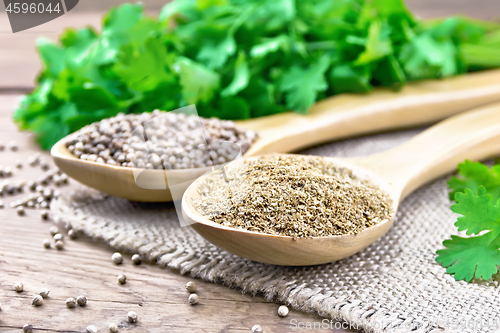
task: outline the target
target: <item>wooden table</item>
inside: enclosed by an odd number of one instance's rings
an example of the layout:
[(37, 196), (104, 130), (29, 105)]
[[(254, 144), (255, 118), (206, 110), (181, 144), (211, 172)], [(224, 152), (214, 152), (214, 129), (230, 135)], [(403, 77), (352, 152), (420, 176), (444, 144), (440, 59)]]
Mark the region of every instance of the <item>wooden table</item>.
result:
[[(253, 325), (260, 324), (266, 332), (292, 332), (290, 321), (304, 322), (320, 322), (323, 318), (317, 315), (291, 311), (287, 318), (277, 317), (278, 304), (268, 302), (260, 296), (253, 297), (222, 285), (207, 283), (197, 280), (200, 303), (194, 307), (188, 304), (185, 283), (191, 279), (176, 272), (145, 264), (134, 267), (127, 256), (123, 265), (115, 266), (110, 259), (113, 250), (105, 245), (93, 243), (87, 240), (65, 241), (66, 245), (63, 251), (43, 249), (42, 240), (50, 237), (48, 230), (52, 223), (41, 221), (39, 211), (28, 210), (25, 216), (19, 216), (7, 205), (23, 195), (2, 197), (6, 208), (0, 210), (0, 326), (0, 332), (19, 332), (24, 324), (32, 323), (36, 331), (59, 332), (84, 332), (87, 325), (96, 325), (100, 332), (107, 332), (107, 325), (111, 322), (119, 323), (121, 332), (250, 332)], [(36, 38), (43, 35), (55, 39), (65, 26), (80, 27), (89, 24), (98, 26), (102, 13), (110, 2), (82, 1), (82, 8), (100, 9), (100, 12), (74, 11), (46, 24), (17, 34), (11, 33), (5, 12), (0, 13), (0, 142), (16, 140), (20, 146), (19, 152), (0, 151), (0, 165), (13, 167), (17, 158), (24, 162), (23, 170), (14, 170), (14, 179), (36, 180), (42, 172), (39, 167), (32, 168), (27, 165), (26, 159), (39, 149), (30, 134), (18, 132), (11, 120), (11, 115), (23, 93), (29, 92), (33, 87), (33, 79), (40, 68), (39, 61), (33, 46)], [(410, 0), (409, 4), (420, 15), (427, 17), (466, 13), (481, 18), (491, 18), (496, 13), (500, 13), (500, 2), (496, 0), (452, 1)], [(86, 295), (89, 301), (87, 306), (68, 309), (65, 304), (66, 298), (81, 295)], [(43, 286), (50, 289), (50, 297), (39, 307), (33, 307), (30, 302)], [(139, 314), (139, 321), (134, 326), (126, 323), (127, 312), (133, 310)], [(16, 293), (13, 287), (16, 280), (24, 283), (24, 292)], [(124, 286), (117, 283), (117, 276), (122, 273), (127, 275), (127, 282)], [(156, 0), (151, 5), (153, 10), (158, 10), (160, 2)]]

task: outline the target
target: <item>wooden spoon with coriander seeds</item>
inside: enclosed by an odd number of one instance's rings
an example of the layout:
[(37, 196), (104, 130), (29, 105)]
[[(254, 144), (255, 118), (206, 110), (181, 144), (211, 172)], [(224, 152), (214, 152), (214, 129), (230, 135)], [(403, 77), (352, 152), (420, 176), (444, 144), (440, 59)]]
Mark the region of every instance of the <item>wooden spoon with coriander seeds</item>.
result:
[[(368, 179), (371, 183), (376, 185), (392, 199), (393, 212), (395, 213), (400, 202), (415, 189), (432, 180), (456, 169), (457, 164), (467, 159), (478, 160), (500, 154), (500, 102), (455, 116), (432, 127), (399, 146), (377, 154), (353, 158), (335, 158), (325, 157), (325, 160), (351, 170), (359, 179)], [(298, 238), (294, 239), (288, 236), (279, 236), (235, 228), (231, 226), (224, 226), (210, 220), (197, 211), (193, 203), (201, 200), (199, 189), (211, 175), (206, 175), (196, 180), (186, 191), (182, 200), (182, 211), (185, 222), (206, 239), (215, 245), (233, 254), (256, 261), (271, 264), (292, 266), (313, 265), (333, 262), (349, 256), (363, 249), (377, 240), (387, 232), (393, 223), (393, 217), (366, 228), (356, 233), (322, 237)], [(242, 163), (259, 157), (242, 158), (231, 163)], [(233, 194), (238, 192), (232, 187)]]
[[(380, 89), (365, 95), (357, 94), (344, 94), (335, 96), (316, 103), (305, 116), (291, 112), (234, 122), (241, 128), (257, 132), (259, 136), (243, 156), (247, 157), (262, 154), (291, 152), (315, 144), (355, 135), (432, 123), (472, 108), (500, 101), (500, 70), (492, 70), (444, 79), (415, 82), (410, 83), (398, 92)], [(170, 201), (180, 199), (183, 192), (196, 178), (212, 170), (212, 167), (167, 170), (151, 169), (142, 169), (95, 163), (77, 158), (66, 149), (66, 143), (78, 134), (77, 132), (64, 138), (53, 146), (51, 153), (57, 166), (69, 176), (84, 184), (106, 193), (134, 201), (153, 202)]]

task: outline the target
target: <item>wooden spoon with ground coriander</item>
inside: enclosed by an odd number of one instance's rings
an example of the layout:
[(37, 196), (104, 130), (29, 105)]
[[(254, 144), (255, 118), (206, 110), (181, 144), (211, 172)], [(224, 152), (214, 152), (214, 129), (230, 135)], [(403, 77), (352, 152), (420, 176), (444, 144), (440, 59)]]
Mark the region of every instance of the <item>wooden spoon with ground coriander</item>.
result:
[(493, 104), (448, 119), (432, 127), (398, 147), (373, 155), (354, 158), (337, 158), (294, 155), (264, 155), (236, 160), (222, 169), (198, 179), (187, 189), (182, 200), (182, 210), (185, 221), (202, 236), (215, 245), (236, 255), (256, 261), (272, 264), (293, 266), (322, 264), (342, 259), (363, 249), (384, 235), (392, 225), (399, 203), (409, 194), (422, 185), (455, 169), (457, 164), (466, 159), (478, 160), (500, 154), (500, 104)]
[[(170, 201), (180, 199), (187, 186), (198, 177), (213, 170), (210, 165), (224, 163), (232, 157), (226, 151), (240, 151), (246, 157), (270, 153), (285, 153), (316, 144), (350, 136), (385, 130), (432, 123), (472, 108), (500, 101), (500, 70), (491, 70), (439, 80), (412, 82), (399, 91), (378, 89), (368, 94), (342, 94), (321, 101), (312, 106), (306, 115), (290, 112), (235, 122), (202, 119), (205, 135), (199, 134), (199, 119), (174, 117), (175, 112), (169, 112), (173, 119), (163, 123), (152, 124), (151, 113), (136, 115), (121, 115), (92, 124), (64, 138), (54, 145), (51, 152), (57, 166), (69, 176), (84, 184), (109, 194), (135, 201)], [(132, 135), (144, 123), (150, 124), (151, 136), (146, 128), (147, 142), (129, 141), (141, 137)], [(218, 149), (211, 140), (229, 142), (238, 145), (239, 149)], [(204, 140), (210, 144), (210, 153), (201, 149)]]

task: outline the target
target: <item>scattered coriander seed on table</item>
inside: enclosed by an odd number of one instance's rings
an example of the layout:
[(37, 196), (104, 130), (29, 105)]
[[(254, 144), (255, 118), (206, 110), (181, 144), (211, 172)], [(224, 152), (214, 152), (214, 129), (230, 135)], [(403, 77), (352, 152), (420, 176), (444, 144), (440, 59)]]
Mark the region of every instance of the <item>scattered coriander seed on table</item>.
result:
[(127, 315), (127, 320), (131, 323), (136, 323), (138, 319), (138, 316), (136, 312), (134, 311), (129, 311)]
[(48, 219), (49, 215), (49, 211), (47, 210), (43, 210), (41, 213), (41, 219), (46, 220)]
[(17, 169), (21, 169), (23, 166), (22, 162), (20, 160), (16, 160), (15, 165), (15, 166)]
[(87, 304), (87, 298), (85, 296), (81, 295), (79, 296), (78, 296), (76, 300), (78, 305), (83, 307), (84, 306)]
[(72, 297), (70, 297), (66, 299), (66, 304), (68, 308), (74, 308), (76, 305), (76, 300)]
[(108, 328), (111, 333), (114, 333), (118, 332), (118, 327), (116, 323), (110, 323)]
[(72, 239), (76, 239), (77, 237), (76, 232), (72, 229), (71, 228), (68, 232), (68, 236)]
[(119, 252), (115, 252), (112, 256), (112, 258), (111, 256), (113, 262), (118, 265), (119, 263), (120, 265), (123, 261), (123, 258), (121, 254)]
[(32, 303), (33, 306), (38, 306), (42, 305), (43, 301), (43, 297), (39, 295), (37, 295), (33, 298)]
[(51, 291), (47, 288), (42, 288), (39, 293), (40, 296), (44, 298), (47, 298), (50, 292)]
[(24, 207), (20, 206), (16, 208), (17, 213), (19, 216), (23, 216), (25, 213)]
[(97, 327), (94, 325), (89, 325), (88, 327), (87, 325), (86, 332), (87, 333), (97, 333)]
[(4, 151), (5, 149), (5, 144), (2, 142), (0, 142), (0, 151)]
[(3, 208), (4, 208), (4, 204), (3, 201), (0, 200), (0, 209)]
[(189, 293), (193, 293), (196, 292), (197, 288), (197, 286), (195, 282), (190, 281), (188, 282), (187, 282), (185, 287), (186, 289)]
[(53, 236), (54, 241), (62, 241), (63, 239), (63, 235), (59, 233)]
[(198, 303), (199, 299), (198, 295), (194, 293), (192, 294), (188, 297), (188, 300), (191, 305), (194, 305)]
[(18, 146), (16, 141), (14, 140), (13, 140), (8, 143), (9, 150), (10, 149), (12, 151), (17, 151), (19, 147)]
[(138, 254), (134, 254), (131, 259), (133, 263), (133, 264), (137, 265), (141, 264), (142, 260), (140, 255)]
[(21, 282), (17, 282), (14, 284), (14, 288), (16, 292), (22, 292), (24, 287), (22, 283)]
[(33, 331), (33, 326), (30, 324), (25, 324), (23, 327), (23, 332), (26, 333), (32, 333)]
[(64, 244), (63, 241), (59, 240), (60, 241), (56, 241), (55, 244), (55, 248), (58, 250), (62, 250), (64, 248)]
[(46, 239), (45, 240), (44, 238), (43, 243), (44, 248), (49, 249), (51, 247), (51, 243), (50, 240)]
[(124, 274), (120, 274), (117, 279), (120, 284), (125, 284), (126, 282), (126, 276)]
[(49, 230), (49, 231), (51, 235), (52, 236), (53, 236), (59, 233), (59, 229), (56, 226), (52, 226)]
[(252, 328), (252, 333), (263, 333), (263, 330), (261, 326), (259, 325), (254, 325)]
[(289, 311), (288, 307), (284, 305), (280, 305), (282, 306), (279, 306), (278, 311), (278, 315), (281, 317), (286, 317), (288, 315)]

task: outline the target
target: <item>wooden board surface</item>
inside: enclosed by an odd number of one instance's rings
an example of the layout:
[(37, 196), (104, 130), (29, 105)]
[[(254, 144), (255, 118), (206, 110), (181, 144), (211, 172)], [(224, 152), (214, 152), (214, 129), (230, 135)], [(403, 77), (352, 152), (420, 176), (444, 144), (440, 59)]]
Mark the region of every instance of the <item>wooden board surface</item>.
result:
[[(0, 211), (0, 332), (18, 332), (24, 324), (31, 323), (37, 329), (53, 332), (84, 332), (86, 326), (93, 324), (106, 333), (109, 322), (115, 322), (122, 327), (120, 331), (135, 332), (250, 332), (253, 325), (259, 324), (268, 332), (290, 332), (290, 320), (294, 319), (300, 322), (321, 322), (322, 318), (316, 315), (293, 311), (284, 319), (277, 315), (278, 304), (267, 301), (259, 296), (253, 297), (219, 284), (206, 283), (197, 280), (200, 302), (197, 306), (190, 306), (187, 301), (188, 295), (184, 288), (186, 282), (193, 279), (173, 271), (146, 264), (134, 266), (127, 255), (124, 265), (116, 266), (111, 262), (112, 248), (82, 239), (73, 240), (65, 239), (65, 250), (44, 249), (42, 245), (43, 239), (50, 238), (49, 229), (52, 224), (41, 220), (40, 211), (28, 210), (26, 216), (18, 216), (15, 209), (6, 207)], [(12, 179), (36, 180), (43, 172), (40, 168), (27, 166), (26, 159), (38, 150), (30, 134), (18, 132), (11, 120), (11, 114), (21, 95), (0, 95), (0, 140), (4, 143), (15, 139), (21, 148), (15, 153), (8, 150), (0, 152), (0, 165), (13, 167), (18, 158), (25, 164), (22, 170), (15, 170)], [(85, 308), (68, 309), (65, 304), (66, 297), (76, 297), (82, 293), (90, 300)], [(39, 307), (32, 307), (31, 302), (33, 297), (43, 287), (51, 289), (50, 297)], [(127, 311), (137, 311), (140, 321), (134, 325), (126, 324)], [(10, 202), (21, 198), (23, 194), (0, 198), (7, 207)], [(24, 292), (18, 293), (12, 288), (17, 280), (24, 284)], [(127, 275), (127, 282), (124, 286), (117, 283), (118, 274)]]

